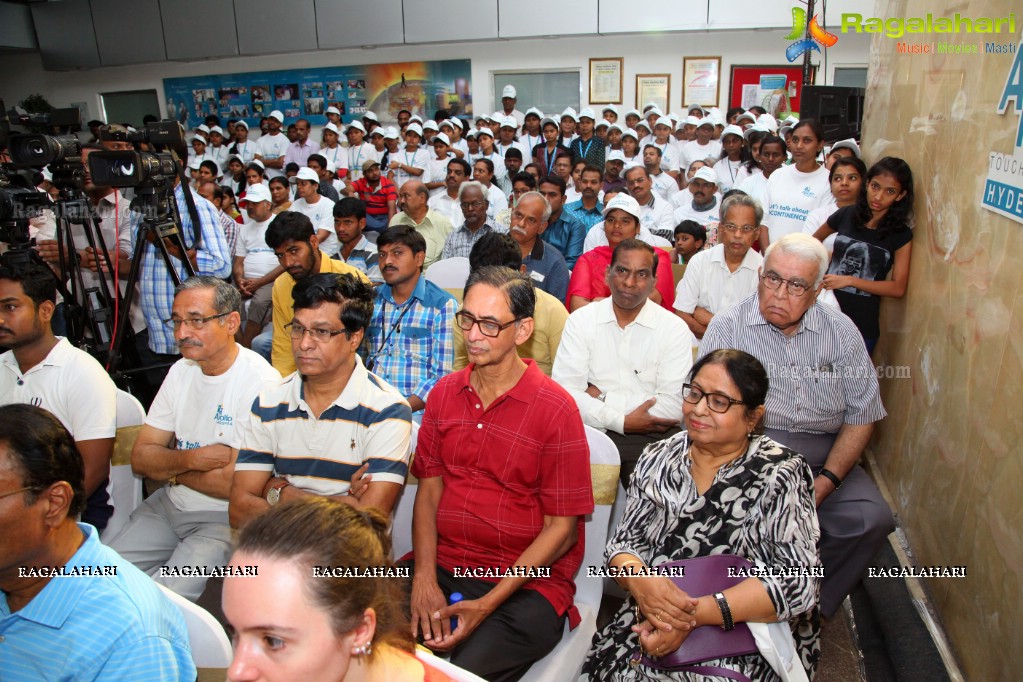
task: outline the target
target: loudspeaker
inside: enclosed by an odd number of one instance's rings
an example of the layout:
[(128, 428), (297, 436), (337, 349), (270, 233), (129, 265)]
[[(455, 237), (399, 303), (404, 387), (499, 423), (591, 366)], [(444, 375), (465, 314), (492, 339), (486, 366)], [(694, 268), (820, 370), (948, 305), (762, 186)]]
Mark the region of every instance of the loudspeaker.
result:
[(823, 128), (825, 140), (830, 142), (851, 138), (860, 138), (863, 114), (865, 90), (861, 88), (834, 86), (805, 86), (802, 91), (800, 107), (800, 118), (812, 118), (817, 120)]

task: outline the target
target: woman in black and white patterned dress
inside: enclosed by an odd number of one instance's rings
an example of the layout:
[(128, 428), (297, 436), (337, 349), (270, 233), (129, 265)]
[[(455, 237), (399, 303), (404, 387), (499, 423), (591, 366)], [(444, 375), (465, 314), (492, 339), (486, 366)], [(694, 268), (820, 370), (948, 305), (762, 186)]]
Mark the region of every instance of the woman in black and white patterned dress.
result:
[[(723, 592), (734, 622), (789, 622), (796, 651), (810, 678), (819, 659), (819, 580), (812, 569), (820, 566), (817, 544), (819, 536), (811, 471), (799, 454), (755, 432), (763, 416), (768, 379), (764, 368), (753, 356), (738, 350), (718, 350), (695, 364), (683, 394), (685, 431), (649, 447), (639, 461), (631, 482), (624, 514), (605, 551), (609, 566), (637, 568), (726, 552), (746, 557), (761, 567), (796, 569), (793, 577), (752, 577)], [(638, 646), (649, 656), (660, 656), (676, 650), (694, 627), (721, 627), (725, 615), (712, 594), (694, 600), (666, 577), (619, 577), (619, 583), (631, 594), (610, 624), (596, 634), (583, 670), (583, 680), (726, 680), (687, 672), (662, 672), (643, 665), (630, 666), (629, 659)], [(760, 654), (711, 660), (699, 665), (731, 669), (759, 682), (780, 679)], [(637, 625), (637, 606), (643, 620)]]

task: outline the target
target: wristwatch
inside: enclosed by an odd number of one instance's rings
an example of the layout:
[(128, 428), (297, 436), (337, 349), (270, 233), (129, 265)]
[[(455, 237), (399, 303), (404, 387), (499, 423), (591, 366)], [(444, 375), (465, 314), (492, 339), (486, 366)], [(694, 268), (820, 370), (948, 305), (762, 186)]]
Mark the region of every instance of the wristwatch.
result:
[(283, 484), (269, 489), (266, 496), (266, 500), (270, 506), (274, 506), (278, 504), (280, 500), (281, 491), (291, 484), (285, 481)]

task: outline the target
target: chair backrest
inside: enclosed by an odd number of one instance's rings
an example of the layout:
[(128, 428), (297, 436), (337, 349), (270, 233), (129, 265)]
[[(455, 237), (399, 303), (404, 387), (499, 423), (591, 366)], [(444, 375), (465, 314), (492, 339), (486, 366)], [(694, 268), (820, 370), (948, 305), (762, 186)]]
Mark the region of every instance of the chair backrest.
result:
[(470, 272), (468, 257), (454, 257), (436, 261), (424, 274), (425, 278), (441, 288), (464, 288)]
[(587, 566), (599, 567), (604, 565), (604, 554), (609, 528), (611, 509), (616, 497), (620, 467), (620, 455), (613, 441), (604, 432), (589, 426), (584, 426), (590, 452), (591, 476), (595, 504), (594, 511), (585, 521), (585, 547), (583, 560), (575, 578), (576, 589), (575, 602), (599, 607), (603, 590), (603, 581), (601, 577), (587, 575)]
[(197, 668), (212, 668), (225, 669), (230, 666), (233, 656), (231, 643), (223, 628), (213, 615), (201, 607), (161, 584), (157, 583), (162, 592), (175, 604), (182, 613), (186, 624), (193, 660)]
[[(418, 481), (410, 472), (407, 476), (405, 485), (394, 507), (391, 530), (392, 544), (392, 550), (395, 560), (412, 551), (412, 524), (414, 503), (418, 487)], [(419, 424), (412, 421), (410, 466), (415, 455)]]
[(117, 389), (116, 406), (116, 423), (117, 427), (112, 458), (108, 492), (114, 511), (101, 535), (101, 539), (114, 538), (127, 522), (132, 512), (142, 501), (142, 479), (132, 472), (130, 455), (136, 438), (146, 416), (145, 409), (135, 397), (121, 389)]
[(682, 264), (672, 263), (672, 271), (674, 284), (677, 286), (682, 279), (686, 270), (687, 264)]

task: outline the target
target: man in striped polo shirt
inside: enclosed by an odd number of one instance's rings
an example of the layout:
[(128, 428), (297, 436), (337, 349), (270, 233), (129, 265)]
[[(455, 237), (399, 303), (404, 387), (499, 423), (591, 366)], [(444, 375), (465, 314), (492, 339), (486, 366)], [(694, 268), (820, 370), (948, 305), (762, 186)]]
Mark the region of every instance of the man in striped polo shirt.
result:
[[(356, 507), (374, 507), (389, 515), (405, 480), (409, 459), (411, 411), (408, 403), (397, 390), (366, 369), (357, 354), (373, 314), (374, 288), (352, 275), (327, 273), (304, 277), (294, 288), (294, 317), (288, 328), (297, 369), (276, 388), (262, 392), (253, 404), (251, 419), (242, 434), (231, 494), (229, 512), (232, 526), (237, 527), (282, 501), (308, 495), (332, 496)], [(373, 479), (358, 499), (348, 494), (352, 479), (364, 464)]]
[(826, 572), (822, 583), (820, 605), (823, 616), (831, 617), (865, 572), (894, 524), (891, 512), (873, 481), (857, 463), (871, 437), (875, 423), (887, 416), (880, 399), (877, 377), (858, 329), (846, 315), (816, 301), (830, 260), (822, 244), (808, 235), (794, 232), (771, 244), (766, 252), (756, 296), (752, 295), (712, 319), (700, 345), (701, 357), (719, 348), (735, 348), (752, 354), (764, 365), (770, 380), (764, 422), (766, 435), (803, 455), (815, 475), (814, 486), (821, 536), (819, 550)]

